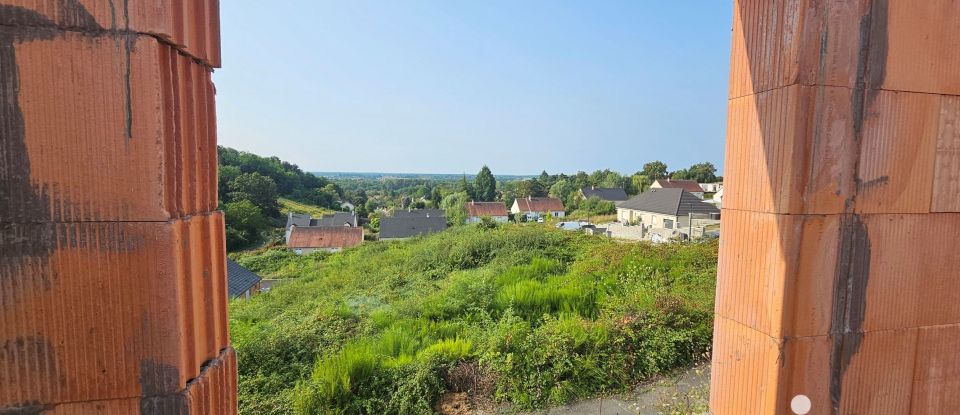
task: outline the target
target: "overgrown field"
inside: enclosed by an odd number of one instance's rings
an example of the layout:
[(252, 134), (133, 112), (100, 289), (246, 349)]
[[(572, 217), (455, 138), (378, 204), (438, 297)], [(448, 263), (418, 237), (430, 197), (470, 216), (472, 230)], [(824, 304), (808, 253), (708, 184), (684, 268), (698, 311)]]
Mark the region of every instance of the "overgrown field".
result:
[(284, 276), (300, 275), (297, 280), (247, 302), (235, 301), (230, 306), (232, 339), (239, 355), (240, 414), (433, 414), (436, 402), (445, 391), (468, 392), (476, 401), (508, 403), (515, 410), (532, 409), (623, 389), (649, 377), (691, 364), (707, 352), (711, 339), (717, 244), (629, 244), (532, 225), (509, 225), (491, 229), (480, 226), (460, 227), (426, 238), (394, 243), (371, 243), (331, 256), (296, 258), (270, 251), (238, 259), (256, 271), (281, 270)]

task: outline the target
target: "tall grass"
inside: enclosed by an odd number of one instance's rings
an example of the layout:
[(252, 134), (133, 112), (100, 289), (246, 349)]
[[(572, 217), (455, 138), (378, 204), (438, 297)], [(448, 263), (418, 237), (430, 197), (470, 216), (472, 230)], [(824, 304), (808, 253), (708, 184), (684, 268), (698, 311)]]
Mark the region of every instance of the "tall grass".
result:
[(483, 230), (468, 226), (400, 243), (373, 243), (318, 259), (287, 258), (277, 254), (252, 255), (250, 261), (262, 261), (296, 279), (250, 301), (231, 302), (231, 335), (239, 354), (240, 414), (433, 414), (433, 403), (451, 386), (444, 381), (459, 364), (478, 368), (475, 382), (493, 385), (484, 391), (485, 397), (506, 403), (521, 411), (623, 389), (643, 379), (692, 363), (710, 347), (717, 243), (652, 245), (623, 243), (535, 226), (509, 225)]

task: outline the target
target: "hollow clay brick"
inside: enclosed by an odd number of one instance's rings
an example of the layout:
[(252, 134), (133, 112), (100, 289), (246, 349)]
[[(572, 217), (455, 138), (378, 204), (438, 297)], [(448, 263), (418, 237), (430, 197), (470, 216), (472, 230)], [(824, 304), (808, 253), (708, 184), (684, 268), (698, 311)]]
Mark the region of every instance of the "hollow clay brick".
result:
[[(829, 333), (833, 306), (833, 292), (837, 272), (838, 248), (837, 237), (840, 231), (840, 218), (835, 215), (781, 215), (743, 211), (724, 210), (717, 281), (717, 314), (776, 338), (802, 336), (825, 335)], [(758, 241), (764, 241), (763, 246), (758, 246)]]
[(859, 23), (868, 9), (869, 0), (856, 0), (837, 2), (826, 2), (811, 0), (798, 0), (774, 2), (766, 0), (734, 0), (730, 85), (730, 98), (736, 98), (791, 85), (822, 85), (854, 87), (857, 81), (858, 65), (858, 54), (861, 44), (861, 29)]
[(0, 275), (0, 409), (28, 401), (45, 404), (167, 394), (182, 389), (188, 380), (197, 376), (203, 363), (213, 358), (227, 345), (225, 320), (226, 282), (222, 244), (222, 214), (216, 213), (169, 222), (107, 222), (4, 225), (0, 248), (3, 258)]
[(51, 37), (20, 42), (11, 53), (18, 70), (5, 72), (17, 89), (4, 91), (14, 102), (6, 101), (14, 121), (5, 125), (3, 149), (12, 162), (0, 166), (0, 222), (95, 221), (119, 220), (134, 221), (160, 221), (216, 210), (216, 141), (214, 99), (209, 70), (148, 36), (122, 35), (107, 37), (68, 32)]
[(724, 208), (777, 213), (806, 214), (842, 213), (855, 192), (856, 153), (853, 139), (852, 91), (848, 88), (791, 86), (744, 97), (732, 99), (729, 104), (725, 168), (725, 187)]
[(220, 67), (219, 0), (5, 0), (4, 4), (10, 6), (0, 10), (0, 18), (12, 26), (39, 26), (96, 34), (114, 32), (124, 32), (146, 34), (156, 37), (212, 67)]

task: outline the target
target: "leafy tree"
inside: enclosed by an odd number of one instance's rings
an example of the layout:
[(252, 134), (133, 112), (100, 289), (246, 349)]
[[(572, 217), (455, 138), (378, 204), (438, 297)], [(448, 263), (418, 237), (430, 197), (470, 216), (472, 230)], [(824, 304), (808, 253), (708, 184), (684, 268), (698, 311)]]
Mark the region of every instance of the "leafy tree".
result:
[(547, 193), (542, 184), (538, 179), (522, 180), (517, 184), (516, 193), (516, 197), (541, 197), (546, 195)]
[(569, 179), (561, 179), (554, 183), (550, 188), (548, 194), (552, 197), (559, 198), (568, 209), (575, 209), (577, 204), (577, 199), (579, 190)]
[(493, 201), (496, 196), (496, 180), (488, 166), (484, 165), (476, 176), (474, 184), (474, 195), (477, 200), (482, 201)]
[(430, 199), (433, 207), (436, 208), (440, 208), (440, 206), (443, 196), (441, 192), (439, 187), (434, 187), (431, 193)]
[(441, 207), (444, 211), (449, 223), (453, 225), (460, 225), (466, 222), (467, 216), (466, 205), (471, 199), (469, 195), (465, 192), (457, 192), (447, 195), (441, 202)]
[(474, 190), (468, 181), (465, 174), (464, 174), (458, 186), (458, 192), (465, 193), (468, 195), (468, 199), (470, 198), (474, 198)]
[(691, 177), (690, 172), (686, 169), (679, 169), (681, 170), (674, 171), (670, 176), (672, 179), (677, 180), (687, 180), (691, 179)]
[(689, 169), (687, 169), (689, 178), (697, 181), (701, 183), (709, 183), (716, 182), (718, 179), (716, 175), (716, 168), (711, 162), (703, 162), (692, 165)]
[(233, 201), (244, 200), (249, 200), (265, 214), (274, 217), (279, 216), (279, 206), (277, 200), (278, 196), (276, 183), (271, 178), (255, 172), (251, 173), (244, 173), (238, 176), (228, 183), (229, 199)]
[(242, 173), (241, 172), (240, 168), (236, 166), (229, 165), (219, 167), (218, 186), (218, 191), (221, 198), (226, 197), (230, 190), (228, 184)]
[(641, 174), (653, 180), (667, 177), (667, 165), (658, 160), (644, 164), (643, 168), (640, 173)]
[(224, 204), (223, 208), (225, 219), (227, 242), (227, 248), (231, 250), (235, 250), (259, 241), (262, 233), (269, 226), (260, 209), (249, 200), (241, 199)]
[(579, 208), (593, 215), (611, 214), (616, 212), (616, 207), (613, 202), (604, 200), (596, 196), (591, 197), (582, 201)]
[(649, 188), (652, 182), (648, 177), (644, 175), (639, 172), (630, 177), (630, 182), (626, 190), (628, 194), (635, 195), (645, 191)]

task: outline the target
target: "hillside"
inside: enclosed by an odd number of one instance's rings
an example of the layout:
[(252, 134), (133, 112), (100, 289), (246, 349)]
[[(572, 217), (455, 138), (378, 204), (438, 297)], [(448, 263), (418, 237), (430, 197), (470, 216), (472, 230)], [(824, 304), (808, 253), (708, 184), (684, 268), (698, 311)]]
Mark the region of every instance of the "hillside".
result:
[[(240, 412), (244, 414), (323, 413), (364, 414), (430, 414), (444, 392), (467, 392), (475, 403), (503, 402), (518, 410), (537, 408), (603, 393), (616, 392), (652, 376), (691, 364), (708, 350), (711, 339), (717, 244), (628, 244), (531, 225), (510, 225), (492, 229), (467, 225), (421, 239), (390, 243), (369, 243), (339, 254), (298, 259), (266, 251), (258, 266), (284, 270), (285, 275), (300, 274), (295, 281), (248, 301), (233, 301), (230, 306), (232, 339), (238, 351)], [(256, 256), (245, 256), (244, 262), (258, 262)]]
[(294, 201), (294, 200), (281, 197), (277, 199), (277, 201), (280, 207), (280, 212), (284, 217), (288, 212), (307, 214), (311, 215), (313, 217), (320, 217), (326, 214), (330, 214), (336, 212), (336, 210), (330, 209), (307, 203)]

